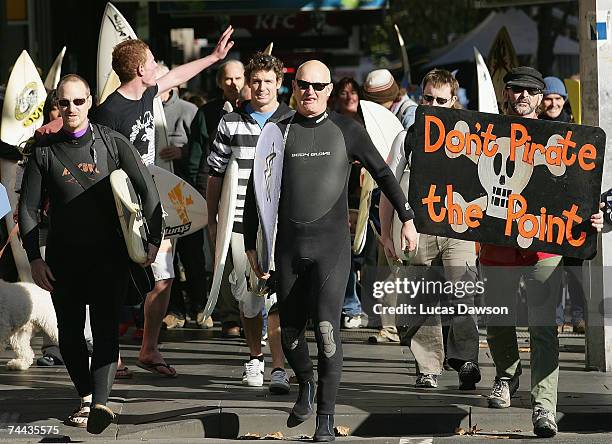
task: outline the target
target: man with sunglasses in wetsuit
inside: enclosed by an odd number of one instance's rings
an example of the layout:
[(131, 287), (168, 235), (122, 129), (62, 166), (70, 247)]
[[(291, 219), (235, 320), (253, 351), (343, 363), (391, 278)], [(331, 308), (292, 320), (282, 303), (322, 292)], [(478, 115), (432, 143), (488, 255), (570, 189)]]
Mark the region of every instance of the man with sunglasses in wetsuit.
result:
[[(318, 351), (317, 411), (314, 441), (334, 441), (333, 420), (336, 398), (342, 371), (342, 350), (339, 332), (342, 307), (350, 270), (351, 246), (348, 222), (347, 188), (351, 162), (358, 160), (369, 172), (393, 204), (403, 224), (402, 237), (411, 250), (416, 246), (416, 231), (412, 221), (413, 213), (395, 178), (362, 126), (352, 119), (327, 109), (327, 102), (333, 88), (329, 68), (319, 61), (311, 60), (299, 66), (292, 86), (297, 105), (295, 115), (277, 122), (281, 132), (286, 135), (275, 249), (276, 285), (283, 351), (299, 382), (299, 395), (287, 421), (289, 427), (298, 425), (312, 415), (315, 390), (314, 373), (305, 336), (305, 330), (309, 317), (313, 320)], [(257, 262), (256, 243), (258, 219), (251, 175), (245, 203), (244, 224), (245, 249), (252, 268), (259, 278), (266, 278)]]
[[(405, 325), (398, 326), (401, 343), (410, 347), (417, 364), (417, 376), (415, 386), (419, 388), (437, 388), (444, 362), (458, 373), (460, 390), (474, 390), (481, 377), (478, 362), (479, 340), (476, 316), (455, 314), (444, 320), (444, 329), (439, 315), (428, 316), (414, 315), (404, 319)], [(406, 271), (411, 279), (418, 280), (422, 277), (433, 280), (444, 279), (450, 282), (473, 279), (470, 269), (475, 270), (476, 255), (474, 242), (424, 234), (421, 233), (416, 254)], [(457, 100), (458, 82), (449, 71), (441, 69), (433, 69), (422, 79), (423, 93), (420, 104), (429, 106), (452, 108)], [(381, 236), (387, 257), (397, 259), (391, 235), (392, 207), (388, 199), (383, 196), (380, 203)], [(403, 147), (391, 152), (388, 162), (391, 169), (399, 178), (409, 163), (410, 155), (414, 141), (409, 130)], [(414, 122), (416, 106), (406, 112), (408, 120), (403, 122), (407, 130)], [(460, 299), (461, 303), (473, 305), (473, 298), (467, 295)], [(431, 267), (436, 264), (443, 264), (443, 273), (438, 273)], [(451, 294), (449, 304), (458, 301)], [(445, 348), (443, 342), (443, 337), (447, 338)], [(429, 299), (423, 303), (433, 304)]]

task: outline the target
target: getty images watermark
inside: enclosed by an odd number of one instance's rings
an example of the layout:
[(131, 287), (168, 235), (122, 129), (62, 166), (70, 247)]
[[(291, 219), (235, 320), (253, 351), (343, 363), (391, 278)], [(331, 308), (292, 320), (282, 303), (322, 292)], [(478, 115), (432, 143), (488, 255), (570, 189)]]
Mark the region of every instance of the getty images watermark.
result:
[[(509, 315), (509, 310), (507, 306), (482, 306), (474, 305), (474, 300), (478, 300), (485, 292), (485, 280), (468, 280), (448, 281), (402, 278), (398, 278), (381, 281), (374, 281), (372, 287), (372, 297), (380, 301), (372, 304), (372, 313), (379, 315), (384, 314), (397, 315)], [(381, 300), (390, 295), (397, 297), (398, 303), (390, 305)], [(408, 297), (411, 302), (400, 302)], [(466, 301), (462, 301), (465, 297)]]

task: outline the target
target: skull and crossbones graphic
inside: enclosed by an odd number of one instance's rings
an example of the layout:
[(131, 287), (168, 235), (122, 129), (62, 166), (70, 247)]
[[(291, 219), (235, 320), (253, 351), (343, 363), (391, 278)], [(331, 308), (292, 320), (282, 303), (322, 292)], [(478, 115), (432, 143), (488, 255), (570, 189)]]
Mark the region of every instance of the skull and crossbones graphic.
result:
[[(459, 205), (464, 212), (469, 205), (477, 205), (488, 216), (506, 220), (508, 215), (508, 206), (510, 199), (510, 195), (520, 195), (527, 186), (536, 167), (546, 166), (552, 175), (559, 176), (563, 175), (567, 169), (563, 161), (556, 165), (552, 165), (546, 161), (545, 155), (538, 150), (533, 151), (533, 163), (524, 161), (525, 150), (528, 148), (524, 145), (516, 147), (514, 159), (511, 159), (510, 138), (506, 137), (499, 137), (488, 143), (497, 145), (497, 151), (491, 156), (477, 152), (476, 145), (472, 139), (470, 149), (455, 153), (445, 148), (446, 155), (450, 158), (456, 158), (463, 155), (469, 159), (477, 165), (479, 182), (487, 194), (467, 203), (460, 193), (453, 191), (453, 201)], [(465, 219), (455, 221), (450, 226), (456, 233), (464, 233), (468, 228)], [(464, 121), (458, 121), (453, 128), (466, 136), (470, 131), (469, 125)], [(519, 233), (517, 239), (518, 245), (523, 248), (528, 248), (534, 239), (524, 237)], [(557, 145), (562, 136), (554, 134), (547, 141), (545, 148)], [(520, 203), (515, 200), (515, 211), (520, 210), (516, 206)], [(444, 204), (448, 204), (448, 196), (446, 196)], [(532, 226), (526, 225), (525, 229), (530, 230)], [(486, 147), (482, 147), (484, 152)]]

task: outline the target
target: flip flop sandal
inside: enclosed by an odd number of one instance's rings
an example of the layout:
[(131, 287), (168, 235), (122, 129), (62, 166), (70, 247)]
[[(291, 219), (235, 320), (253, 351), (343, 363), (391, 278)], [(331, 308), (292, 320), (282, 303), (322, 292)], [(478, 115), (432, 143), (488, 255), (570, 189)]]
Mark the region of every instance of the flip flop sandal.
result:
[(109, 425), (115, 421), (116, 416), (111, 409), (105, 406), (100, 404), (96, 404), (91, 410), (89, 414), (89, 418), (87, 422), (87, 431), (92, 434), (99, 434), (103, 432)]
[(126, 366), (122, 368), (119, 368), (116, 370), (115, 379), (131, 379), (133, 376), (133, 372)]
[(87, 427), (91, 404), (90, 402), (85, 402), (69, 416), (64, 422), (65, 425), (73, 427), (83, 428)]
[[(158, 375), (170, 378), (176, 378), (177, 376), (176, 370), (168, 364), (160, 363), (145, 363), (139, 360), (136, 365), (142, 369)], [(160, 367), (166, 368), (170, 371), (174, 373), (165, 373), (159, 370)]]

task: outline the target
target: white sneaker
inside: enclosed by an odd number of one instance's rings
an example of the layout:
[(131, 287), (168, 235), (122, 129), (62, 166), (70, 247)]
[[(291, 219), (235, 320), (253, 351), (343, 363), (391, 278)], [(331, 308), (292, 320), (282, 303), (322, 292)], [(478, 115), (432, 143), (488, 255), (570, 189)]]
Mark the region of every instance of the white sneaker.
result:
[(247, 385), (251, 387), (259, 387), (263, 386), (264, 374), (264, 361), (260, 361), (260, 360), (256, 358), (252, 359), (244, 364), (245, 369), (243, 373), (243, 377), (242, 380), (243, 384)]
[(343, 329), (354, 329), (361, 328), (367, 325), (367, 316), (363, 313), (354, 316), (350, 315), (343, 315)]
[(274, 394), (285, 394), (289, 393), (290, 389), (290, 385), (288, 375), (284, 369), (277, 369), (271, 373), (271, 381), (269, 387), (270, 392)]

